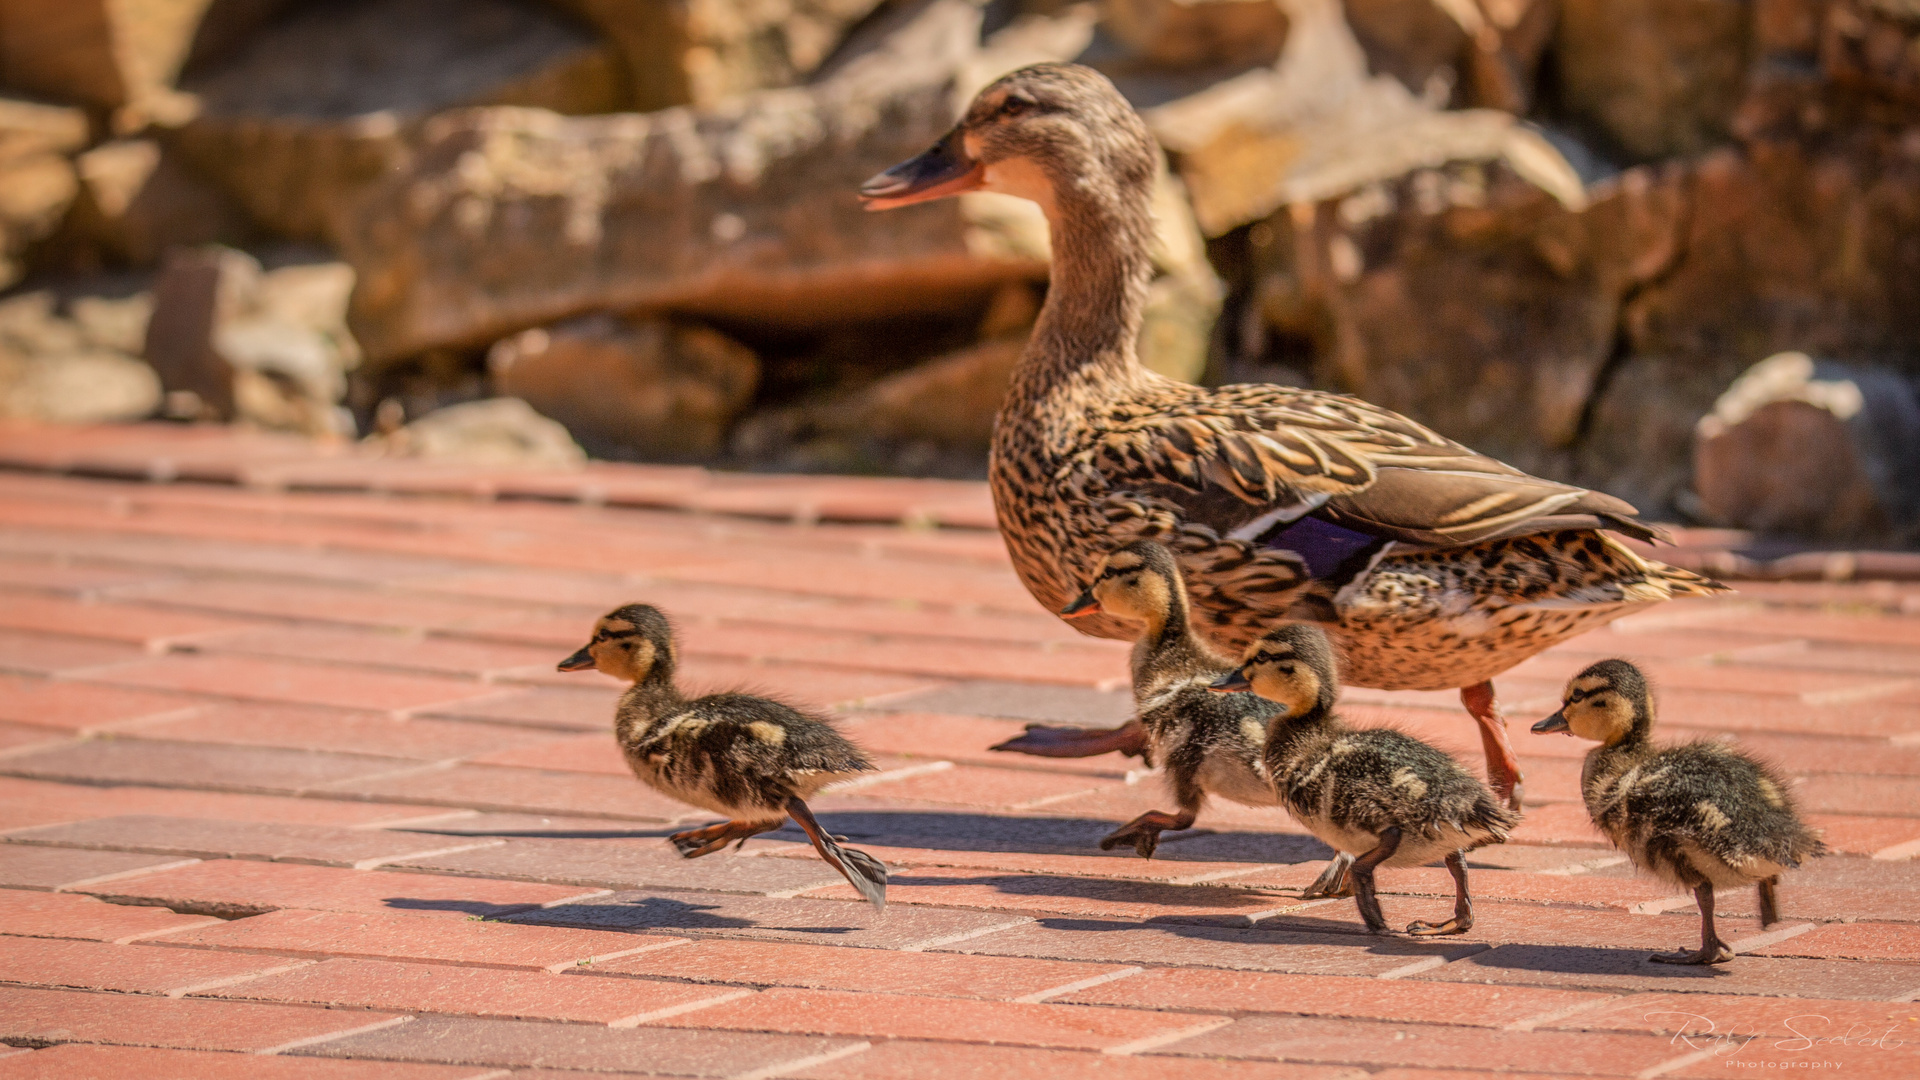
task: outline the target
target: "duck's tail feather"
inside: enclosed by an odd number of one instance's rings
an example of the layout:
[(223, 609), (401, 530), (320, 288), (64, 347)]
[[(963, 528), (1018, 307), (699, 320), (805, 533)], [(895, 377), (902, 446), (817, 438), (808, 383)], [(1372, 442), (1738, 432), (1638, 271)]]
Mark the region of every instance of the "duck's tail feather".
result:
[(851, 885), (878, 910), (884, 911), (888, 872), (884, 864), (862, 851), (841, 846), (819, 823), (803, 800), (795, 796), (788, 799), (786, 806), (789, 815), (801, 826), (823, 859), (845, 876)]

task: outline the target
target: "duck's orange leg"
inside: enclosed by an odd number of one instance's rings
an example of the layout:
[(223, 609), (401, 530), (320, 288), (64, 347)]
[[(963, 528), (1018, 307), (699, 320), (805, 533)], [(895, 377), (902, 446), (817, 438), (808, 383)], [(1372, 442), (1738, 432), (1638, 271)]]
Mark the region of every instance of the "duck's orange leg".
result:
[(1511, 809), (1520, 810), (1523, 792), (1520, 765), (1508, 739), (1505, 719), (1499, 708), (1492, 682), (1488, 680), (1473, 686), (1462, 688), (1460, 694), (1463, 705), (1472, 714), (1478, 725), (1487, 763), (1489, 779), (1495, 791)]

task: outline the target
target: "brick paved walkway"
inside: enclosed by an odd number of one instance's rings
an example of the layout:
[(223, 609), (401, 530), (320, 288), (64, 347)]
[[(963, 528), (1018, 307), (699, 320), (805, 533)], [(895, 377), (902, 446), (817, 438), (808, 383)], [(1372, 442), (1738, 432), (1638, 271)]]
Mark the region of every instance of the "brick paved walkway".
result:
[[(1760, 934), (1747, 896), (1727, 897), (1723, 930), (1743, 956), (1715, 970), (1659, 968), (1642, 957), (1695, 939), (1691, 903), (1633, 875), (1591, 832), (1577, 803), (1578, 743), (1518, 736), (1534, 804), (1514, 843), (1475, 854), (1479, 925), (1470, 937), (1428, 943), (1362, 936), (1351, 901), (1300, 902), (1326, 851), (1280, 814), (1219, 805), (1151, 862), (1094, 848), (1105, 829), (1164, 799), (1119, 757), (1057, 763), (985, 752), (1030, 719), (1109, 723), (1125, 716), (1123, 646), (1081, 638), (1035, 606), (1009, 573), (978, 484), (712, 474), (614, 465), (550, 474), (388, 462), (212, 429), (1, 430), (0, 601), (0, 1033), (0, 1077), (442, 1078), (646, 1075), (841, 1079), (1455, 1077), (1493, 1069), (1552, 1075), (1718, 1076), (1831, 1061), (1847, 1076), (1920, 1077), (1920, 583), (1752, 584), (1730, 599), (1674, 604), (1556, 648), (1498, 684), (1517, 722), (1546, 714), (1565, 676), (1602, 654), (1635, 657), (1660, 679), (1666, 735), (1732, 738), (1786, 766), (1837, 855), (1787, 879), (1784, 924)], [(688, 683), (753, 685), (835, 709), (887, 771), (816, 803), (827, 823), (894, 868), (890, 910), (877, 918), (790, 829), (695, 863), (678, 860), (659, 836), (710, 817), (651, 794), (625, 773), (607, 731), (617, 688), (603, 677), (553, 672), (602, 610), (631, 599), (655, 602), (680, 619)], [(1345, 711), (1360, 722), (1394, 722), (1478, 759), (1472, 726), (1450, 695), (1350, 691)], [(1390, 921), (1439, 916), (1449, 905), (1444, 869), (1381, 873)]]

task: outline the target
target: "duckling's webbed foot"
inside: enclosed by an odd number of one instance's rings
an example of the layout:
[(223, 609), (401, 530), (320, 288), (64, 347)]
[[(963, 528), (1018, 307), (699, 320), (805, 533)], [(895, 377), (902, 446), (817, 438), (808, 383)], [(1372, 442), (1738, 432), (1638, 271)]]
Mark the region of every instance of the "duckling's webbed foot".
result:
[(1316, 880), (1301, 893), (1302, 899), (1324, 899), (1348, 897), (1353, 895), (1349, 872), (1354, 860), (1353, 856), (1344, 852), (1337, 852)]
[(1359, 913), (1371, 934), (1390, 934), (1375, 892), (1374, 871), (1377, 866), (1391, 858), (1397, 849), (1403, 835), (1399, 827), (1388, 827), (1380, 832), (1378, 846), (1353, 861), (1349, 873)]
[(1489, 680), (1460, 690), (1461, 702), (1478, 724), (1487, 763), (1489, 781), (1496, 795), (1512, 810), (1521, 811), (1523, 798), (1523, 778), (1517, 758), (1508, 739), (1505, 719), (1499, 708), (1492, 682)]
[(1108, 851), (1125, 844), (1131, 844), (1141, 858), (1151, 858), (1157, 848), (1158, 837), (1161, 832), (1182, 830), (1192, 827), (1196, 814), (1187, 812), (1176, 815), (1158, 811), (1148, 811), (1101, 840), (1099, 844), (1101, 850)]
[(1474, 921), (1471, 901), (1468, 891), (1466, 870), (1462, 853), (1454, 852), (1447, 857), (1446, 862), (1456, 884), (1456, 900), (1454, 917), (1443, 923), (1433, 924), (1420, 919), (1410, 923), (1406, 932), (1413, 936), (1437, 936), (1464, 933), (1471, 929)]
[(752, 821), (730, 820), (701, 828), (673, 834), (667, 838), (684, 858), (696, 858), (721, 850), (729, 843), (737, 840), (742, 843), (752, 836), (779, 829), (783, 821)]
[(804, 830), (823, 859), (841, 873), (861, 896), (880, 910), (885, 909), (885, 891), (888, 880), (888, 871), (884, 864), (862, 851), (843, 847), (819, 823), (803, 800), (796, 796), (787, 799), (787, 812)]
[(1087, 729), (1076, 727), (1039, 724), (1029, 724), (1022, 735), (993, 746), (992, 750), (1021, 753), (1037, 756), (1064, 758), (1089, 757), (1115, 751), (1124, 755), (1145, 758), (1149, 740), (1144, 726), (1135, 719), (1113, 729)]
[(1694, 890), (1698, 907), (1702, 917), (1702, 940), (1700, 949), (1693, 952), (1682, 951), (1669, 954), (1656, 954), (1649, 957), (1652, 962), (1682, 965), (1707, 965), (1729, 963), (1736, 955), (1718, 936), (1715, 928), (1713, 888), (1711, 882), (1704, 882)]

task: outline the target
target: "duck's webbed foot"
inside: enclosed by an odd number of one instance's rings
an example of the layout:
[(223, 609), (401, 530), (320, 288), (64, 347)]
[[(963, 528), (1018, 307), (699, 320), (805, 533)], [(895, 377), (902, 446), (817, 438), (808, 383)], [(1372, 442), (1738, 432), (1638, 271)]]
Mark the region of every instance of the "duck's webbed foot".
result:
[(1648, 960), (1659, 963), (1683, 965), (1707, 965), (1729, 963), (1736, 955), (1718, 936), (1715, 928), (1713, 885), (1709, 882), (1704, 882), (1694, 889), (1698, 908), (1702, 917), (1702, 937), (1700, 949), (1692, 952), (1682, 951), (1669, 954), (1653, 954)]
[(1112, 729), (1087, 729), (1076, 727), (1039, 724), (1029, 724), (1022, 735), (993, 746), (993, 750), (1028, 754), (1035, 756), (1066, 758), (1090, 757), (1109, 752), (1116, 752), (1129, 756), (1145, 758), (1148, 747), (1147, 733), (1143, 725), (1135, 720)]
[(1467, 876), (1462, 853), (1455, 852), (1448, 855), (1446, 862), (1454, 878), (1456, 886), (1456, 902), (1454, 916), (1444, 923), (1434, 924), (1420, 919), (1410, 923), (1406, 931), (1411, 936), (1437, 936), (1464, 933), (1470, 930), (1474, 923), (1472, 907), (1467, 885)]
[(1141, 858), (1151, 858), (1157, 848), (1158, 837), (1161, 832), (1183, 830), (1191, 827), (1196, 815), (1187, 811), (1177, 815), (1156, 811), (1148, 811), (1101, 840), (1099, 844), (1102, 851), (1111, 850), (1124, 844), (1131, 844)]
[(723, 848), (729, 843), (737, 840), (743, 843), (749, 837), (781, 828), (785, 821), (778, 819), (771, 821), (754, 821), (728, 820), (697, 829), (672, 834), (668, 838), (682, 857), (691, 859), (710, 854)]
[(1349, 872), (1354, 860), (1353, 856), (1344, 852), (1337, 852), (1316, 880), (1301, 893), (1302, 899), (1323, 899), (1348, 897), (1353, 895)]

